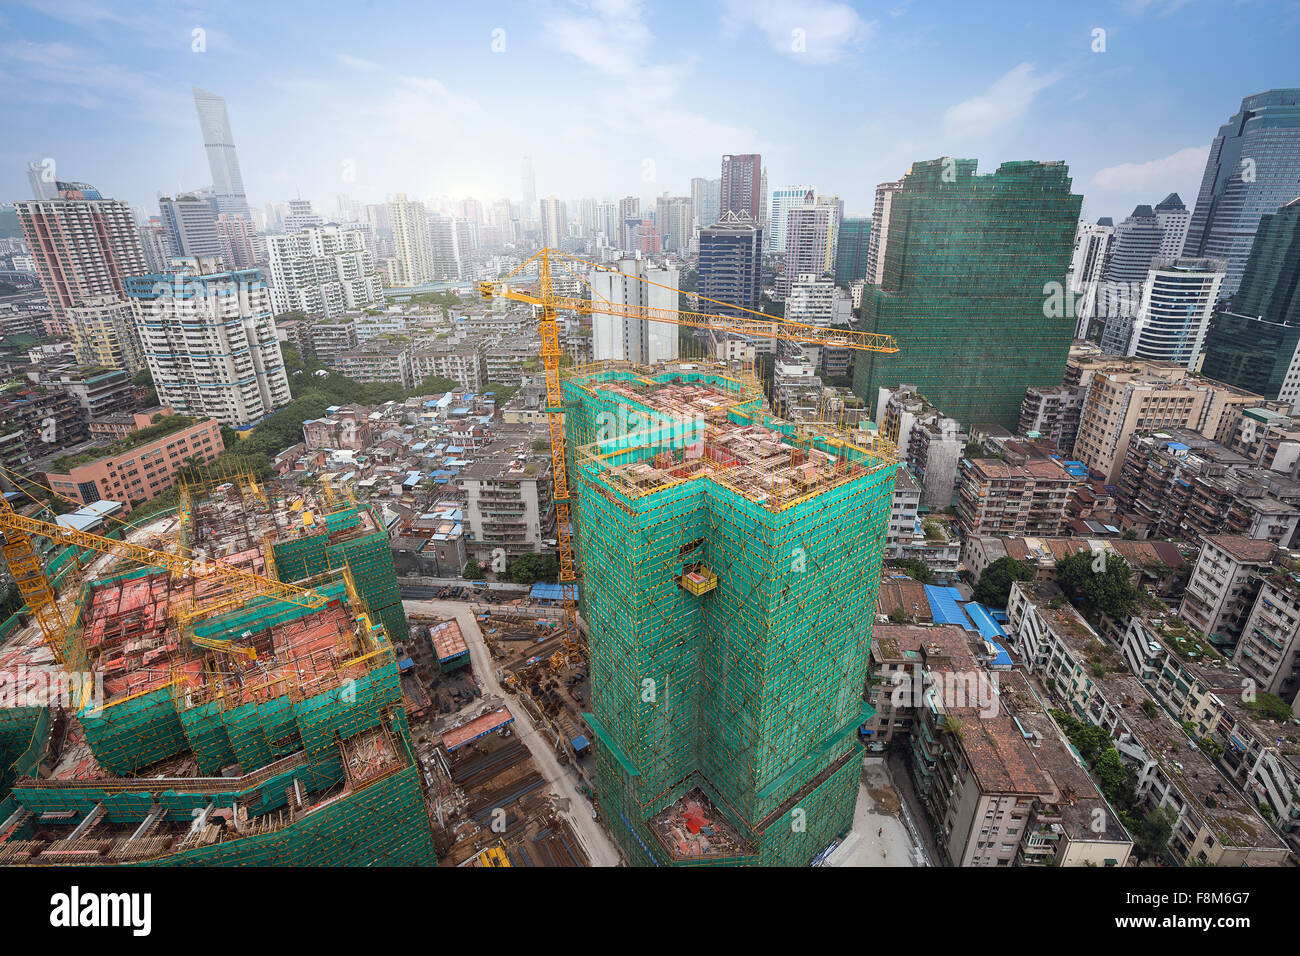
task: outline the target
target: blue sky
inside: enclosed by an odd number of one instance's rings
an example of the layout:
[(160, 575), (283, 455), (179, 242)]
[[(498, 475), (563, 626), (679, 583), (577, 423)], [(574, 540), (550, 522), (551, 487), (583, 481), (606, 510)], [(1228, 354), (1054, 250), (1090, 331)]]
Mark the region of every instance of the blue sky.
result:
[[(105, 194), (154, 207), (156, 195), (211, 182), (189, 88), (193, 84), (226, 97), (247, 190), (254, 205), (304, 195), (328, 215), (339, 192), (377, 202), (400, 190), (419, 198), (520, 196), (520, 156), (533, 157), (539, 195), (609, 197), (685, 192), (692, 176), (717, 176), (722, 152), (762, 152), (771, 187), (805, 183), (844, 197), (850, 213), (868, 213), (876, 183), (900, 177), (912, 161), (947, 155), (978, 158), (982, 172), (1007, 159), (1066, 160), (1088, 216), (1122, 215), (1175, 189), (1192, 206), (1209, 142), (1247, 93), (1300, 83), (1300, 0), (1128, 0), (1096, 3), (836, 2), (829, 0), (582, 0), (459, 3), (358, 0), (348, 4), (288, 2), (200, 4), (184, 0), (11, 2), (0, 11), (0, 200), (28, 198), (25, 163), (51, 157), (59, 177), (95, 183)], [(1093, 52), (1097, 29), (1104, 30), (1104, 52)]]

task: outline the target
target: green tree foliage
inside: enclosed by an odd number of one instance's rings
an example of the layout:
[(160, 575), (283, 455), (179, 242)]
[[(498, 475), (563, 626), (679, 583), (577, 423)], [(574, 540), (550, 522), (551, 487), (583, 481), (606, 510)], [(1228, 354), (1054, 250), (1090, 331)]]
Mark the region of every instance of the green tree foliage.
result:
[(1169, 807), (1159, 807), (1148, 811), (1137, 825), (1129, 828), (1134, 840), (1134, 852), (1139, 860), (1145, 861), (1157, 858), (1164, 852), (1172, 835), (1173, 826), (1177, 819), (1175, 811)]
[(974, 589), (973, 598), (976, 602), (995, 608), (1006, 608), (1012, 584), (1016, 581), (1027, 581), (1033, 579), (1034, 571), (1029, 565), (1010, 557), (1002, 557), (993, 562), (985, 568)]
[(1245, 705), (1260, 716), (1273, 721), (1287, 721), (1293, 716), (1292, 708), (1280, 697), (1272, 693), (1264, 692), (1256, 695), (1254, 702), (1249, 702)]
[(467, 580), (474, 581), (486, 580), (486, 569), (476, 560), (470, 557), (461, 575)]
[(1090, 615), (1104, 614), (1114, 619), (1121, 619), (1130, 615), (1141, 604), (1143, 593), (1131, 583), (1129, 567), (1123, 559), (1114, 553), (1107, 553), (1104, 571), (1093, 571), (1093, 565), (1097, 555), (1091, 551), (1084, 551), (1069, 556), (1057, 563), (1056, 571), (1057, 580), (1063, 591), (1073, 599), (1082, 599), (1086, 613)]
[(553, 583), (558, 580), (559, 568), (558, 560), (553, 556), (540, 554), (522, 554), (509, 561), (503, 576), (508, 581), (518, 584), (531, 584), (539, 582), (548, 582)]
[(902, 571), (915, 580), (923, 584), (934, 584), (935, 576), (932, 570), (920, 559), (908, 557), (891, 562), (895, 568)]

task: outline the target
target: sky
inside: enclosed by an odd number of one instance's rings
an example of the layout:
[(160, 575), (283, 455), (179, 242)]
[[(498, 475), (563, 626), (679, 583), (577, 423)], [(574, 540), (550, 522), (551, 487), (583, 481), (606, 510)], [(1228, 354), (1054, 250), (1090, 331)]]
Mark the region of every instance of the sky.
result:
[(870, 214), (876, 184), (901, 177), (913, 161), (949, 156), (977, 158), (982, 173), (1011, 160), (1065, 160), (1088, 219), (1123, 216), (1176, 190), (1192, 208), (1209, 144), (1244, 96), (1273, 87), (1300, 86), (1300, 0), (1125, 0), (1093, 3), (783, 0), (482, 0), (476, 2), (357, 0), (349, 3), (56, 0), (7, 0), (0, 17), (0, 201), (30, 198), (25, 164), (52, 158), (59, 179), (91, 182), (105, 195), (156, 208), (156, 197), (211, 184), (191, 92), (194, 85), (226, 98), (247, 193), (253, 206), (303, 196), (329, 216), (339, 193), (376, 203), (399, 191), (420, 199), (521, 197), (521, 157), (532, 157), (538, 196), (607, 198), (688, 194), (691, 177), (718, 177), (722, 153), (762, 153), (771, 188), (805, 184), (844, 197), (848, 214)]

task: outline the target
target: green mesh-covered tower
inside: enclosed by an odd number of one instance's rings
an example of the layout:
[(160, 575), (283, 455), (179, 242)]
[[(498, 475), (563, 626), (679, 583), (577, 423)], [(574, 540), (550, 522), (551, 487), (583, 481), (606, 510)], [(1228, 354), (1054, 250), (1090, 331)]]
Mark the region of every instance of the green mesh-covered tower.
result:
[(593, 697), (589, 721), (597, 741), (596, 797), (603, 822), (630, 861), (638, 865), (712, 864), (805, 865), (851, 826), (860, 772), (860, 748), (855, 731), (872, 713), (862, 698), (883, 544), (892, 498), (894, 462), (834, 436), (803, 434), (764, 413), (758, 387), (707, 369), (677, 364), (649, 370), (614, 365), (580, 372), (565, 381), (566, 424), (576, 490)]
[(914, 164), (891, 201), (884, 243), (882, 283), (865, 288), (860, 316), (862, 330), (894, 335), (901, 350), (893, 354), (863, 353), (855, 364), (854, 390), (874, 408), (880, 388), (911, 384), (947, 415), (967, 424), (996, 422), (1014, 431), (1026, 387), (1060, 385), (1077, 320), (1061, 300), (1083, 197), (1074, 193), (1065, 163), (1009, 162), (990, 175), (977, 176), (975, 160), (946, 158)]

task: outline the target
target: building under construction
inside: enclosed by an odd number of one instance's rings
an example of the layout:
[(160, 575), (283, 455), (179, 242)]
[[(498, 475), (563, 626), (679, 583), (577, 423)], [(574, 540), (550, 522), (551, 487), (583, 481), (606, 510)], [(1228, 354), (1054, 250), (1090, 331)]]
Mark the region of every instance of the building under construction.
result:
[(862, 700), (882, 552), (891, 504), (895, 463), (891, 453), (832, 427), (781, 422), (765, 412), (758, 383), (719, 367), (679, 362), (648, 368), (606, 363), (577, 370), (564, 380), (566, 431), (577, 503), (593, 699), (589, 722), (598, 742), (596, 795), (603, 822), (630, 861), (640, 865), (720, 864), (805, 865), (852, 825), (860, 773), (857, 729), (873, 712)]
[[(252, 593), (222, 573), (189, 575), (137, 564), (85, 583), (75, 602), (68, 638), (99, 686), (74, 688), (71, 701), (0, 709), (0, 742), (15, 759), (0, 811), (0, 864), (343, 865), (434, 863), (434, 855), (423, 791), (408, 729), (393, 643), (407, 637), (386, 537), (376, 516), (353, 502), (270, 497), (249, 477), (216, 475), (182, 490), (178, 546), (248, 571), (300, 585), (302, 596)], [(56, 662), (37, 628), (28, 628), (0, 644), (0, 670), (41, 682)]]

